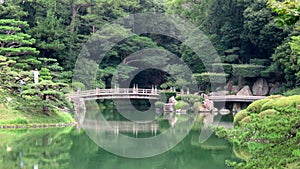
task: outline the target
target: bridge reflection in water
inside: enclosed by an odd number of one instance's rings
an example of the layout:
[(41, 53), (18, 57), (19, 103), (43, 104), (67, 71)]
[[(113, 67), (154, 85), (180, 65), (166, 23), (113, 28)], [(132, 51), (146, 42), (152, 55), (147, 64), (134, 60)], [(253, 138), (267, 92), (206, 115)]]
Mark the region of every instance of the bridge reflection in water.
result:
[(91, 129), (95, 130), (99, 132), (108, 132), (116, 134), (114, 135), (119, 135), (120, 132), (128, 133), (132, 132), (133, 135), (138, 136), (139, 132), (149, 133), (150, 131), (152, 134), (153, 135), (157, 135), (158, 130), (159, 128), (159, 124), (154, 122), (146, 123), (140, 123), (128, 121), (108, 121), (90, 120), (85, 120), (84, 123), (84, 128), (87, 129)]

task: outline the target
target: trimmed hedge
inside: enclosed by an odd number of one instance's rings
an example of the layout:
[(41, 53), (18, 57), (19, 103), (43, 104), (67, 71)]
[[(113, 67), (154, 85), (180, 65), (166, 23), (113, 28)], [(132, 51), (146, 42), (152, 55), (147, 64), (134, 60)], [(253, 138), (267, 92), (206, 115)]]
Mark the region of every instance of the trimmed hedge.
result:
[(232, 64), (222, 63), (214, 63), (216, 64), (212, 64), (213, 70), (214, 72), (218, 73), (222, 73), (231, 74), (232, 72)]
[(267, 99), (258, 100), (252, 103), (248, 106), (246, 110), (249, 112), (254, 113), (260, 113), (261, 111), (261, 109), (262, 105), (271, 100), (267, 98)]
[(255, 59), (250, 59), (250, 64), (254, 65), (258, 65), (265, 66), (269, 64), (271, 62), (267, 59), (263, 59), (253, 58)]
[(280, 113), (274, 109), (269, 109), (264, 111), (263, 110), (260, 114), (259, 112), (259, 117), (261, 117), (261, 118), (273, 115)]
[(200, 97), (202, 96), (190, 94), (188, 95), (180, 95), (176, 97), (176, 100), (180, 100), (185, 101), (192, 104), (196, 102), (200, 102), (204, 101), (204, 98)]
[(189, 109), (190, 105), (186, 102), (182, 101), (178, 101), (178, 102), (175, 106), (176, 110), (181, 109), (185, 110)]
[(300, 95), (294, 95), (296, 96), (283, 97), (274, 99), (266, 103), (262, 106), (261, 111), (267, 110), (269, 109), (273, 109), (281, 107), (295, 106), (295, 107), (300, 104)]
[(265, 67), (260, 65), (244, 64), (234, 64), (236, 65), (232, 65), (233, 73), (233, 74), (237, 76), (248, 77), (256, 77), (260, 76), (261, 72), (265, 69)]
[(233, 123), (235, 126), (239, 126), (241, 121), (245, 118), (250, 114), (247, 110), (243, 110), (239, 112), (234, 116), (234, 120)]
[(195, 74), (193, 75), (197, 82), (197, 84), (212, 83), (220, 83), (218, 84), (224, 83), (224, 84), (226, 83), (226, 79), (229, 75), (225, 73), (198, 73), (200, 74)]

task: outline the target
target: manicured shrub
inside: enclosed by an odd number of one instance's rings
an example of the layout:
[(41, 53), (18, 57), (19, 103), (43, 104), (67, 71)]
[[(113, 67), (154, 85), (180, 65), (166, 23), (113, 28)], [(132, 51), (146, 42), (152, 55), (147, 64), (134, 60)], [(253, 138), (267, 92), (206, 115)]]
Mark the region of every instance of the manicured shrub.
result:
[(239, 112), (234, 116), (234, 119), (233, 123), (235, 126), (239, 126), (240, 125), (240, 121), (242, 120), (250, 114), (247, 110), (243, 110)]
[(166, 103), (167, 101), (168, 103), (169, 98), (173, 97), (172, 96), (176, 97), (176, 92), (168, 91), (163, 91), (160, 93), (160, 97), (161, 101)]
[(193, 109), (197, 112), (199, 112), (201, 107), (202, 107), (203, 103), (201, 102), (194, 102), (193, 107)]
[(220, 84), (222, 83), (226, 83), (226, 79), (229, 75), (225, 73), (198, 73), (193, 75), (198, 84), (216, 83)]
[(273, 99), (285, 97), (281, 95), (270, 95), (272, 96), (268, 96), (267, 99)]
[(232, 64), (222, 63), (214, 63), (216, 64), (212, 64), (213, 70), (214, 72), (218, 73), (222, 73), (231, 74), (232, 72)]
[(255, 65), (259, 65), (266, 66), (271, 62), (267, 59), (263, 59), (253, 58), (255, 59), (250, 59), (250, 64)]
[(186, 110), (191, 106), (186, 102), (182, 101), (178, 101), (178, 102), (175, 107), (177, 111), (178, 110), (181, 109)]
[(264, 117), (271, 116), (276, 114), (279, 113), (279, 112), (273, 109), (270, 109), (263, 111), (259, 113), (259, 117), (262, 117), (260, 118)]
[(270, 109), (275, 109), (281, 107), (287, 107), (293, 104), (295, 105), (295, 107), (300, 104), (300, 95), (296, 95), (294, 96), (284, 97), (278, 98), (271, 100), (263, 105), (261, 109), (261, 111), (267, 110)]
[(260, 113), (262, 105), (271, 100), (272, 99), (267, 98), (267, 99), (258, 100), (252, 103), (247, 107), (247, 111), (253, 113)]
[(265, 68), (264, 66), (248, 64), (236, 64), (232, 66), (233, 72), (233, 73), (235, 76), (248, 77), (256, 77), (260, 76), (261, 70), (262, 72)]
[(194, 104), (196, 102), (200, 102), (204, 101), (204, 98), (200, 97), (202, 96), (190, 94), (188, 95), (182, 95), (180, 96), (180, 100), (185, 101), (191, 104)]
[(244, 118), (240, 121), (240, 125), (243, 125), (243, 123), (250, 123), (251, 122), (251, 118), (252, 117), (248, 116)]
[(163, 108), (165, 103), (160, 101), (156, 101), (158, 102), (155, 102), (155, 107), (158, 108)]

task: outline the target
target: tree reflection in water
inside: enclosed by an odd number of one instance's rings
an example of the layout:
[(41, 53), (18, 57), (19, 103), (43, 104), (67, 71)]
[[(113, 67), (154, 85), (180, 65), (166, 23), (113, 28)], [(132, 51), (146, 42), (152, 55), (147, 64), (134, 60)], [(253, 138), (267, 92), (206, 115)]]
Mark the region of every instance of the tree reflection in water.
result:
[(149, 158), (141, 159), (131, 159), (116, 156), (106, 151), (94, 144), (84, 132), (78, 133), (77, 129), (67, 128), (61, 128), (57, 129), (20, 130), (8, 131), (0, 131), (1, 140), (0, 143), (0, 169), (26, 168), (37, 169), (94, 169), (98, 168), (111, 169), (137, 169), (143, 167), (143, 169), (159, 169), (163, 168), (170, 169), (186, 169), (205, 168), (218, 169), (227, 168), (225, 164), (225, 160), (237, 160), (233, 153), (232, 146), (226, 141), (213, 136), (208, 141), (203, 144), (199, 144), (199, 131), (191, 131), (187, 137), (178, 145), (169, 151), (163, 154)]

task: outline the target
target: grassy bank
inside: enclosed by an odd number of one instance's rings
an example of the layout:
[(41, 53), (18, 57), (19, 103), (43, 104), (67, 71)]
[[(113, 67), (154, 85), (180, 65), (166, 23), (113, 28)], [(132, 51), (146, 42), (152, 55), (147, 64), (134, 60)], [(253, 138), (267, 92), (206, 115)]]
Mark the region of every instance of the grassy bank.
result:
[(71, 123), (75, 121), (71, 115), (72, 114), (58, 111), (53, 112), (49, 115), (48, 115), (41, 113), (26, 112), (22, 112), (18, 110), (14, 110), (10, 107), (6, 105), (0, 104), (0, 126), (12, 125), (16, 125), (29, 126), (33, 124), (48, 124), (67, 123)]

